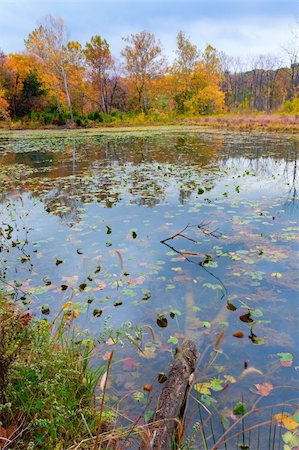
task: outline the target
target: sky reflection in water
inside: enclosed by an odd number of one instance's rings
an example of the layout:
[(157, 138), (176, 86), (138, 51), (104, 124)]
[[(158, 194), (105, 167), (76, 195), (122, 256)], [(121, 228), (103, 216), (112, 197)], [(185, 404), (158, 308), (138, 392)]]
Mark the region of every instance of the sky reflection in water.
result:
[[(156, 334), (156, 345), (150, 345), (151, 337), (147, 332), (142, 342), (149, 350), (147, 360), (137, 355), (135, 347), (127, 344), (117, 352), (119, 358), (130, 357), (114, 366), (115, 383), (124, 390), (152, 382), (158, 370), (167, 370), (173, 338), (180, 342), (186, 337), (194, 339), (202, 348), (213, 341), (222, 329), (227, 330), (222, 345), (223, 353), (215, 370), (237, 378), (243, 370), (244, 360), (266, 374), (266, 379), (274, 385), (295, 385), (297, 360), (289, 367), (281, 367), (277, 353), (288, 352), (296, 355), (298, 316), (298, 201), (296, 187), (296, 143), (293, 138), (259, 134), (254, 135), (227, 133), (188, 133), (179, 132), (109, 136), (99, 135), (33, 139), (27, 137), (0, 138), (1, 209), (2, 221), (19, 225), (18, 237), (22, 240), (28, 227), (28, 244), (24, 246), (24, 252), (31, 255), (32, 271), (28, 262), (20, 263), (22, 255), (16, 246), (7, 256), (5, 280), (18, 299), (32, 300), (28, 307), (40, 317), (41, 305), (48, 304), (51, 318), (71, 296), (80, 314), (77, 323), (89, 330), (102, 342), (108, 337), (101, 335), (105, 319), (114, 330), (126, 321), (139, 325), (150, 324)], [(219, 404), (227, 405), (245, 390), (249, 398), (255, 395), (248, 390), (262, 377), (252, 378), (231, 386), (227, 392), (217, 393)], [(189, 225), (205, 224), (204, 230), (192, 226), (183, 233), (192, 240), (179, 236), (167, 242), (173, 249), (160, 242)], [(249, 311), (255, 323), (244, 323), (239, 318)], [(162, 328), (155, 322), (161, 315), (167, 319), (168, 327)], [(237, 330), (244, 331), (245, 339), (236, 339), (232, 335)], [(286, 393), (276, 392), (277, 401), (289, 398)], [(101, 317), (93, 317), (94, 309), (104, 310)], [(236, 306), (234, 311), (227, 308), (227, 304)], [(209, 235), (215, 229), (218, 236)]]

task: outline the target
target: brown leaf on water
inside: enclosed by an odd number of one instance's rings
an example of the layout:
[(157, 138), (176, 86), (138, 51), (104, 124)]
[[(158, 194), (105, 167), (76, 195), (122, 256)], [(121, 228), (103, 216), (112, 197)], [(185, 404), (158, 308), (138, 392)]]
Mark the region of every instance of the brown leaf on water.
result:
[(154, 387), (150, 384), (146, 384), (143, 386), (143, 390), (147, 391), (145, 392), (150, 392), (153, 388)]
[(108, 361), (111, 359), (111, 353), (113, 352), (105, 352), (105, 353), (102, 358), (103, 360)]
[(102, 314), (103, 310), (102, 309), (98, 309), (96, 307), (93, 311), (93, 316), (96, 317), (100, 317)]
[(167, 318), (163, 315), (159, 315), (161, 316), (158, 316), (156, 321), (158, 326), (164, 328), (162, 327), (167, 327), (168, 323)]
[(226, 308), (231, 311), (234, 311), (238, 308), (236, 307), (232, 304), (233, 303), (228, 302), (227, 303)]
[(244, 332), (240, 330), (238, 330), (232, 334), (233, 337), (240, 338), (244, 338)]
[(159, 374), (158, 372), (157, 379), (160, 384), (164, 384), (162, 383), (166, 382), (167, 378), (168, 378), (166, 374), (161, 372)]
[(241, 321), (247, 323), (251, 323), (253, 322), (253, 318), (252, 320), (250, 313), (246, 313), (248, 314), (241, 315), (240, 318)]

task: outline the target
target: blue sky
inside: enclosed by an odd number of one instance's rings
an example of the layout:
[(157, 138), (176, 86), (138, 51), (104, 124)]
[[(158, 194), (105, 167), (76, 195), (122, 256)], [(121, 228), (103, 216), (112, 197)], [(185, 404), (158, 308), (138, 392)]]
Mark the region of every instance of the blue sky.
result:
[(114, 55), (118, 56), (123, 44), (121, 37), (144, 29), (155, 33), (162, 43), (166, 53), (172, 59), (174, 55), (177, 32), (182, 29), (201, 50), (209, 42), (218, 49), (234, 56), (244, 56), (264, 53), (281, 53), (281, 47), (291, 40), (292, 34), (298, 27), (298, 0), (176, 0), (61, 0), (0, 0), (0, 49), (7, 53), (21, 51), (24, 47), (23, 41), (47, 13), (64, 19), (70, 33), (70, 39), (77, 40), (83, 44), (94, 34), (99, 34), (108, 40)]

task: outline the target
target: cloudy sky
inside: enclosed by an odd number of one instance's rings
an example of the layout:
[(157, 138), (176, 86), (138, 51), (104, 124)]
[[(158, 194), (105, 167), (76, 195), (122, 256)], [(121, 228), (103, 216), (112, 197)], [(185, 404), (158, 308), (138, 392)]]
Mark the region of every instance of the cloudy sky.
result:
[(182, 29), (201, 50), (209, 42), (218, 49), (235, 56), (245, 56), (250, 54), (281, 53), (281, 49), (292, 37), (298, 27), (298, 0), (150, 0), (0, 0), (0, 48), (6, 53), (22, 51), (24, 47), (23, 41), (47, 13), (64, 19), (69, 31), (71, 40), (77, 40), (83, 44), (94, 34), (99, 34), (107, 39), (114, 55), (118, 56), (123, 44), (121, 37), (125, 35), (143, 30), (153, 31), (161, 41), (166, 53), (173, 59), (177, 32)]

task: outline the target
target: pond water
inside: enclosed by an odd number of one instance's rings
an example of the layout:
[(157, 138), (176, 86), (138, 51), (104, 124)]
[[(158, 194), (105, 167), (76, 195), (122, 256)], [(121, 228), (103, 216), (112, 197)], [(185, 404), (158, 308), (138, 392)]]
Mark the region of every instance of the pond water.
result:
[[(221, 416), (224, 429), (236, 421), (232, 411), (237, 402), (245, 402), (248, 410), (258, 398), (262, 407), (276, 405), (248, 418), (250, 424), (269, 420), (272, 413), (294, 414), (298, 368), (298, 248), (297, 143), (294, 137), (285, 135), (183, 131), (168, 131), (113, 134), (62, 132), (0, 134), (0, 164), (2, 237), (1, 276), (2, 288), (40, 317), (52, 320), (65, 304), (79, 316), (72, 322), (92, 334), (100, 343), (95, 364), (105, 364), (105, 352), (116, 349), (111, 374), (110, 400), (115, 399), (123, 415), (133, 420), (142, 412), (150, 396), (154, 399), (148, 408), (154, 409), (155, 397), (163, 387), (156, 381), (158, 372), (167, 372), (174, 348), (189, 337), (195, 341), (202, 356), (197, 372), (197, 391), (193, 389), (188, 434), (194, 437), (195, 449), (204, 437), (192, 429), (201, 409), (205, 420), (208, 411)], [(213, 432), (208, 424), (208, 449), (224, 430), (216, 423)], [(224, 329), (218, 351), (213, 352), (214, 342)], [(154, 386), (150, 394), (142, 389), (147, 382)]]

